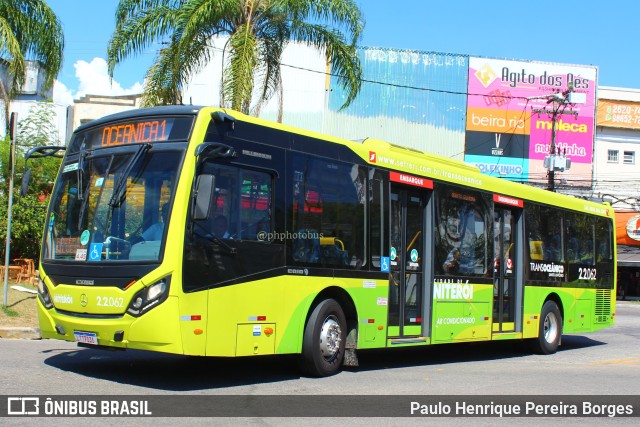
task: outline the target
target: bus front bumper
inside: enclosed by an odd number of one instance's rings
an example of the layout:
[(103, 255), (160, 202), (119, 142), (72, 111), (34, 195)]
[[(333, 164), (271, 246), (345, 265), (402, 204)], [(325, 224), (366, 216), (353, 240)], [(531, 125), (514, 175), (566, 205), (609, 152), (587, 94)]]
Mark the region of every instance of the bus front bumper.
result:
[(54, 308), (46, 309), (38, 298), (38, 310), (40, 333), (43, 339), (55, 339), (82, 343), (87, 346), (106, 347), (117, 349), (137, 349), (182, 354), (182, 347), (181, 336), (177, 319), (178, 308), (177, 298), (170, 297), (161, 304), (138, 318), (125, 314), (119, 317), (107, 318), (100, 316), (92, 317), (61, 313)]

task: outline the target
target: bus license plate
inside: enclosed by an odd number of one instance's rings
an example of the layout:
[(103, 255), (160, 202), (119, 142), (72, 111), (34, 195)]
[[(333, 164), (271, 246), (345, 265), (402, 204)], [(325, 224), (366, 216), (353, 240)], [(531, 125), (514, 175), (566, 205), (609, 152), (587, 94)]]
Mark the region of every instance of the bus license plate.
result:
[(97, 333), (89, 332), (74, 331), (75, 338), (76, 342), (94, 345), (98, 345)]

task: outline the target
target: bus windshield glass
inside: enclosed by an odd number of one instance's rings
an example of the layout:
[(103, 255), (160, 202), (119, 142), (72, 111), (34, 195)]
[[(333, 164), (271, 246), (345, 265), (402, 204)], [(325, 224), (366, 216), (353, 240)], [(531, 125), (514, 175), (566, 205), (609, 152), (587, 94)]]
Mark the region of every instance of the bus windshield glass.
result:
[(184, 153), (183, 147), (172, 150), (165, 148), (160, 151), (153, 150), (150, 144), (134, 144), (122, 149), (100, 150), (81, 152), (77, 159), (68, 161), (64, 164), (55, 187), (45, 233), (42, 259), (88, 263), (105, 262), (128, 262), (159, 261), (161, 244), (165, 235), (178, 172)]

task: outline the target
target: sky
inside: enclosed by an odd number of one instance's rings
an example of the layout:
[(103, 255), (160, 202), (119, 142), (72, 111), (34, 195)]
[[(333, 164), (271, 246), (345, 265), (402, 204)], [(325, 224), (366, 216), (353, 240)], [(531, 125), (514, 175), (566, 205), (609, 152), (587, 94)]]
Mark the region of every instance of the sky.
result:
[[(640, 89), (640, 34), (637, 29), (637, 18), (640, 13), (640, 3), (636, 0), (568, 0), (553, 2), (528, 2), (509, 0), (486, 0), (482, 2), (474, 0), (399, 0), (392, 2), (385, 0), (359, 0), (366, 24), (359, 45), (364, 46), (462, 54), (484, 57), (550, 62), (578, 65), (594, 65), (598, 67), (598, 86), (608, 86)], [(107, 45), (115, 26), (114, 16), (118, 0), (46, 0), (62, 23), (65, 39), (64, 62), (54, 89), (54, 102), (71, 105), (72, 101), (86, 94), (101, 95), (123, 95), (141, 92), (144, 75), (161, 44), (155, 44), (138, 56), (131, 56), (115, 67), (113, 82), (108, 78), (106, 60)]]

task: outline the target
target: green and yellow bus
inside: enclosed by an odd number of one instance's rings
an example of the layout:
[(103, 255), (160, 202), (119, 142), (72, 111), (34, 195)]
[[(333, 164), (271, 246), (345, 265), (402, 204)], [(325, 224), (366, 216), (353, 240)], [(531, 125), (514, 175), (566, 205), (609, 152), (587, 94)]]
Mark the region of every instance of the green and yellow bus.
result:
[(80, 126), (70, 139), (54, 189), (46, 221), (39, 270), (39, 321), (42, 338), (67, 340), (95, 348), (150, 350), (184, 355), (230, 357), (298, 354), (303, 368), (313, 376), (331, 375), (344, 366), (358, 365), (356, 350), (495, 340), (528, 340), (537, 353), (555, 353), (564, 334), (594, 331), (614, 324), (616, 269), (613, 211), (609, 206), (483, 175), (472, 165), (373, 139), (351, 141), (301, 130), (222, 109), (188, 106), (174, 106), (135, 110), (108, 116)]

